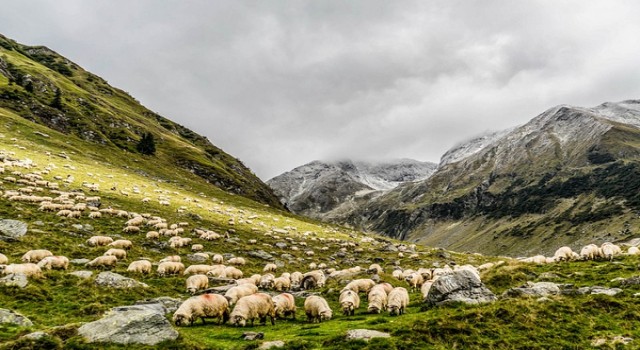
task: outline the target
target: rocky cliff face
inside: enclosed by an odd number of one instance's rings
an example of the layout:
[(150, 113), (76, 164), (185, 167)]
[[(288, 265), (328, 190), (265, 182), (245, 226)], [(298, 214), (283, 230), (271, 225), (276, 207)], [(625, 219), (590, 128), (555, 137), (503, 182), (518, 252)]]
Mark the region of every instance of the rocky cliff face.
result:
[(465, 249), (496, 253), (523, 254), (593, 238), (613, 240), (630, 238), (640, 210), (640, 117), (640, 100), (605, 104), (592, 108), (560, 106), (549, 109), (523, 126), (470, 141), (446, 153), (437, 171), (426, 180), (402, 186), (376, 198), (349, 215), (350, 223), (395, 237), (456, 249)]
[(286, 205), (295, 213), (322, 219), (336, 219), (347, 213), (352, 211), (367, 201), (380, 195), (396, 187), (401, 184), (425, 179), (432, 174), (437, 165), (430, 163), (404, 159), (400, 160), (376, 163), (349, 160), (330, 162), (315, 161), (299, 167), (272, 179), (267, 182)]

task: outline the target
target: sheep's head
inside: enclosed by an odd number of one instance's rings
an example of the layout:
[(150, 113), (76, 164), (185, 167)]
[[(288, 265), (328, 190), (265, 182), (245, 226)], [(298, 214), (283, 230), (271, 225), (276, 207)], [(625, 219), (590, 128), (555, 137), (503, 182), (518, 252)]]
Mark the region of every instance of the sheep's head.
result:
[(380, 309), (380, 308), (376, 306), (370, 305), (368, 308), (368, 312), (372, 314), (379, 314), (381, 310)]
[(319, 313), (320, 319), (322, 321), (326, 321), (331, 319), (332, 315), (332, 311), (330, 310), (326, 310)]
[(185, 326), (192, 323), (192, 322), (191, 318), (186, 315), (182, 314), (174, 314), (173, 319), (175, 325), (178, 326)]
[(244, 316), (240, 315), (234, 315), (231, 319), (231, 324), (235, 326), (239, 326), (242, 327), (246, 326), (246, 320)]
[(0, 273), (3, 273), (5, 270), (7, 266), (8, 265), (0, 265)]
[(192, 287), (188, 287), (187, 290), (188, 293), (192, 294), (192, 295), (196, 293), (197, 289), (198, 288)]
[(345, 301), (341, 303), (342, 309), (345, 314), (349, 312), (354, 309), (354, 306), (352, 302), (350, 301)]
[(398, 306), (389, 306), (389, 311), (390, 315), (394, 316), (395, 315), (400, 315)]

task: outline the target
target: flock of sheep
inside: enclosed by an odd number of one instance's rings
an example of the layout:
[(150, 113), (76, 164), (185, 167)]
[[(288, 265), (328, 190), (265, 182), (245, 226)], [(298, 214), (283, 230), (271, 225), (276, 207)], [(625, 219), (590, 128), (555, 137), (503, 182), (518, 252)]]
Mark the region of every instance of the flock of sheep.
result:
[[(538, 255), (531, 257), (517, 259), (526, 263), (544, 264), (565, 261), (588, 260), (607, 260), (611, 261), (616, 256), (624, 254), (622, 248), (619, 246), (610, 242), (606, 242), (598, 246), (595, 244), (589, 244), (583, 247), (578, 254), (569, 247), (565, 246), (556, 250), (553, 257), (546, 257), (543, 255)], [(628, 255), (640, 255), (640, 249), (635, 246), (629, 246), (626, 253)]]

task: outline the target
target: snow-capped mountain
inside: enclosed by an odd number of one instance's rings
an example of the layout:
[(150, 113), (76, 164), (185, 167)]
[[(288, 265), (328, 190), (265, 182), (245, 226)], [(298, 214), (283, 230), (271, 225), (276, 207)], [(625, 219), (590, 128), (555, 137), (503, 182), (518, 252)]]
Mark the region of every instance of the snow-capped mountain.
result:
[(268, 180), (267, 183), (281, 199), (293, 212), (317, 218), (333, 217), (347, 210), (352, 210), (359, 200), (369, 199), (391, 190), (404, 183), (425, 180), (435, 171), (437, 164), (406, 159), (378, 162), (353, 161), (349, 160), (337, 161), (314, 161)]
[(348, 220), (351, 224), (392, 236), (457, 250), (470, 250), (502, 254), (527, 254), (566, 244), (580, 244), (600, 240), (619, 240), (629, 233), (631, 223), (639, 221), (640, 205), (640, 100), (631, 100), (615, 103), (606, 103), (590, 108), (561, 105), (549, 109), (522, 126), (480, 137), (455, 147), (444, 155), (436, 172), (427, 179), (402, 186), (372, 200), (349, 215)]

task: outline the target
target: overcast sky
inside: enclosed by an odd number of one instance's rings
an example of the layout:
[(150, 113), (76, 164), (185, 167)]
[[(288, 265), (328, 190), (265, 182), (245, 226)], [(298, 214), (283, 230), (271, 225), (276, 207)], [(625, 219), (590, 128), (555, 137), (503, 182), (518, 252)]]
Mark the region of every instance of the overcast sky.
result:
[(350, 158), (365, 159), (410, 158), (437, 162), (447, 149), (478, 134), (522, 124), (557, 103), (592, 107), (602, 102), (640, 98), (640, 1), (388, 1), (316, 1), (194, 1), (66, 0), (36, 1), (3, 1), (0, 12), (0, 33), (27, 45), (45, 45), (131, 94), (149, 108), (194, 130), (241, 160), (264, 180), (316, 159)]

